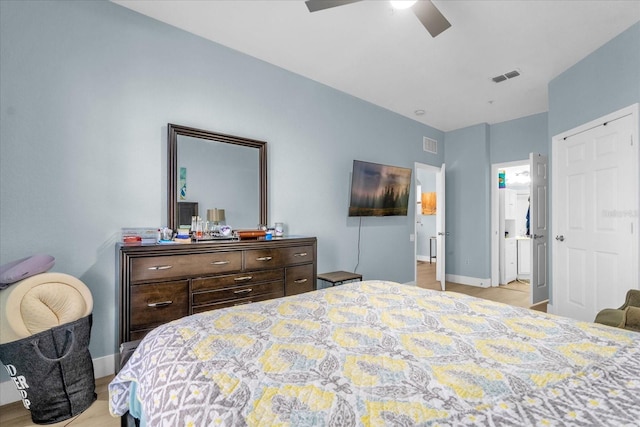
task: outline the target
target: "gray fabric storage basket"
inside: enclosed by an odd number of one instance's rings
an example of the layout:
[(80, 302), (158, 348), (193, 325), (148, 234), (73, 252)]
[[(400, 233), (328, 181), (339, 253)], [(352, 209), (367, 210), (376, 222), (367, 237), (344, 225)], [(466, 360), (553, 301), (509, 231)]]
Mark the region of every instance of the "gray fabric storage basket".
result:
[(92, 314), (75, 321), (61, 325), (19, 340), (0, 345), (0, 360), (5, 366), (21, 395), (24, 404), (31, 413), (32, 421), (37, 424), (51, 424), (71, 418), (83, 412), (96, 400), (94, 370), (91, 356), (88, 348), (92, 323)]

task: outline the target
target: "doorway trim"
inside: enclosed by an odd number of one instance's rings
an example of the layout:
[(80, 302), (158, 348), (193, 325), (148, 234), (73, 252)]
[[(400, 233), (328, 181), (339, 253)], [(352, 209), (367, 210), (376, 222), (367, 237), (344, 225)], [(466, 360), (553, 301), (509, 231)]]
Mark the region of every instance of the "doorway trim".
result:
[[(413, 244), (414, 248), (413, 250), (414, 260), (413, 264), (414, 268), (414, 279), (413, 283), (417, 285), (417, 245), (418, 239), (417, 235), (418, 231), (417, 225), (417, 221), (419, 213), (417, 207), (417, 170), (419, 169), (424, 170), (430, 173), (440, 173), (442, 170), (442, 166), (435, 166), (419, 162), (414, 162), (414, 171), (413, 188), (416, 196), (413, 200), (414, 204), (413, 233)], [(440, 200), (441, 195), (437, 185), (436, 188), (436, 199)], [(440, 210), (436, 210), (436, 224), (440, 214)]]
[(498, 287), (500, 278), (499, 273), (499, 191), (498, 174), (499, 170), (511, 167), (529, 165), (531, 160), (527, 159), (492, 164), (491, 171), (491, 285), (493, 287)]

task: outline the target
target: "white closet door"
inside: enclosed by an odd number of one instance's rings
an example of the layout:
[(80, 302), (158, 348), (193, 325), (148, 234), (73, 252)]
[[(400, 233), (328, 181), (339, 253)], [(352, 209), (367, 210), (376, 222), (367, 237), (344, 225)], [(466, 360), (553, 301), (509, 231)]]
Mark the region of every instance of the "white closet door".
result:
[(628, 289), (638, 287), (637, 221), (638, 209), (638, 154), (637, 143), (633, 141), (633, 127), (639, 126), (631, 114), (555, 142), (553, 190), (554, 194), (554, 231), (553, 264), (554, 311), (558, 314), (586, 321), (593, 321), (598, 311), (604, 308), (616, 308), (623, 302)]

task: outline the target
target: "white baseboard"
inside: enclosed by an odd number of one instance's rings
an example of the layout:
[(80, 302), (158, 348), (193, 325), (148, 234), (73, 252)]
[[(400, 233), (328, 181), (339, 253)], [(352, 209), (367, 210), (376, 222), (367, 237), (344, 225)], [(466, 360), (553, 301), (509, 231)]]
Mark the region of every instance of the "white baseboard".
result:
[[(111, 375), (115, 373), (116, 354), (113, 354), (93, 359), (94, 373), (95, 378), (100, 378)], [(19, 401), (21, 400), (19, 393), (13, 381), (9, 379), (9, 381), (0, 382), (0, 406)]]
[(446, 281), (449, 282), (467, 285), (480, 287), (487, 288), (491, 286), (491, 278), (479, 278), (457, 275), (446, 274)]

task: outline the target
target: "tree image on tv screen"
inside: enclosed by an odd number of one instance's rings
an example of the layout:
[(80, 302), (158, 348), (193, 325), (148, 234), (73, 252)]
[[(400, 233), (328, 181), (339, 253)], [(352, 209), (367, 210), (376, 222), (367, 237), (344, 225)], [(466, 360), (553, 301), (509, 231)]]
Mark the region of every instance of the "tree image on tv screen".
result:
[(351, 201), (349, 209), (349, 216), (392, 216), (397, 215), (406, 216), (408, 209), (411, 179), (411, 169), (358, 161), (354, 161), (351, 191)]

